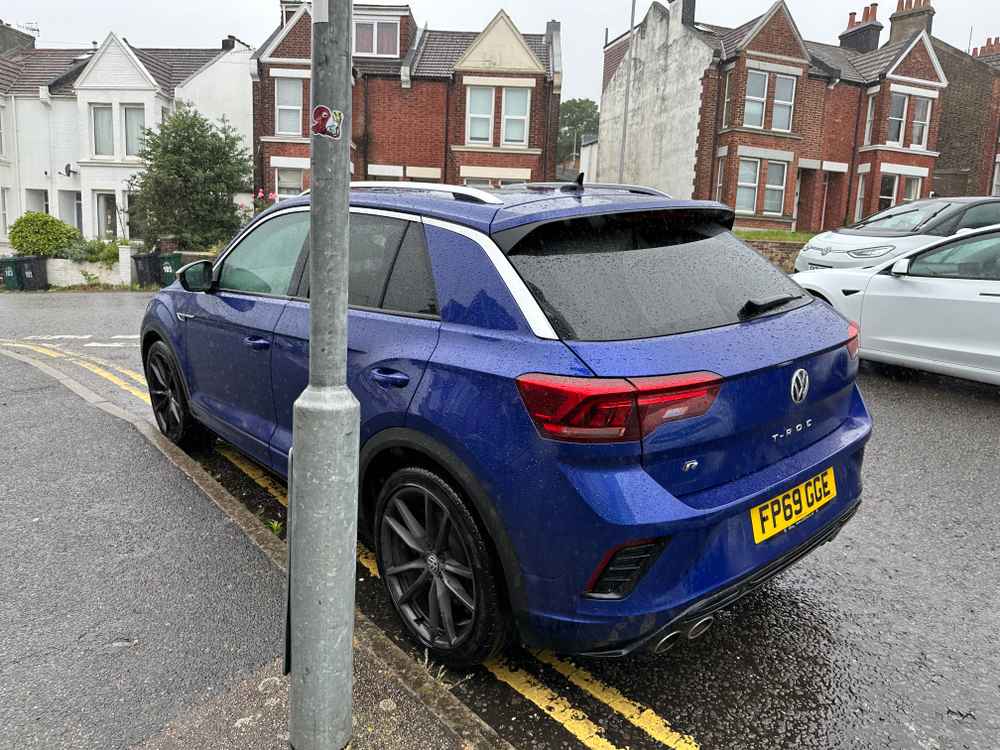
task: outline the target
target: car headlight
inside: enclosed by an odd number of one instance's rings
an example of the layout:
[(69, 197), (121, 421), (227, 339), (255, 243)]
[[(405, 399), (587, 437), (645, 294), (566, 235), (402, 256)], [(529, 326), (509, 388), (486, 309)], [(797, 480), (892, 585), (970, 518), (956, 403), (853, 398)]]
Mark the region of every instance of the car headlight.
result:
[(880, 257), (892, 252), (896, 249), (895, 246), (880, 246), (878, 247), (866, 248), (848, 252), (848, 255), (854, 258), (863, 259)]

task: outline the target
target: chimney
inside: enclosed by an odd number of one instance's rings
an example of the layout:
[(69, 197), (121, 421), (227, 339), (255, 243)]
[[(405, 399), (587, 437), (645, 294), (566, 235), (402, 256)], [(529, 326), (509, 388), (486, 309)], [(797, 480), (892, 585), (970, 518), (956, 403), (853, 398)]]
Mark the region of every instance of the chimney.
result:
[(994, 38), (987, 38), (986, 42), (982, 47), (972, 50), (972, 57), (984, 57), (996, 55), (1000, 55), (1000, 37)]
[(679, 0), (682, 4), (681, 20), (683, 25), (688, 27), (692, 27), (695, 25), (696, 7), (696, 0)]
[(890, 33), (889, 44), (900, 43), (923, 31), (932, 34), (935, 11), (931, 4), (931, 0), (898, 0), (897, 11), (890, 17)]
[(551, 20), (547, 22), (546, 29), (546, 35), (550, 40), (561, 32), (561, 23), (556, 20)]
[(221, 49), (224, 51), (231, 51), (235, 49), (236, 39), (231, 35), (226, 38), (222, 39), (221, 44)]
[(849, 20), (847, 29), (839, 36), (841, 47), (863, 53), (867, 53), (878, 49), (881, 33), (884, 27), (877, 19), (878, 3), (874, 3), (864, 8), (861, 21), (857, 21), (857, 12), (849, 13)]

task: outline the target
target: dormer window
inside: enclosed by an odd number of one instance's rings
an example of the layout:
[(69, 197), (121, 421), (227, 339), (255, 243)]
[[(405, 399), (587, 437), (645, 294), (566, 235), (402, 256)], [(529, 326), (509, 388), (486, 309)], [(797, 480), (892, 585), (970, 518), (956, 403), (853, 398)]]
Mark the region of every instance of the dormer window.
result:
[(399, 58), (400, 36), (400, 24), (398, 20), (367, 19), (356, 19), (354, 23), (354, 54), (358, 56)]

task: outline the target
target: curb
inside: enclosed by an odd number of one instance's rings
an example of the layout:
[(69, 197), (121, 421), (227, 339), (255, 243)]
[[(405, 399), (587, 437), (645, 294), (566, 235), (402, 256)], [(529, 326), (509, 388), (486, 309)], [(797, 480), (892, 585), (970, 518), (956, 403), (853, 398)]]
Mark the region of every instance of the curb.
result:
[[(266, 556), (280, 571), (287, 572), (287, 545), (267, 529), (250, 511), (199, 464), (161, 434), (153, 424), (120, 408), (78, 381), (35, 359), (0, 348), (1, 355), (33, 367), (54, 379), (89, 404), (116, 418), (128, 423), (194, 483)], [(362, 613), (355, 609), (354, 645), (382, 663), (418, 701), (470, 748), (477, 750), (514, 750), (513, 746), (499, 736), (496, 731), (454, 695), (438, 683)]]

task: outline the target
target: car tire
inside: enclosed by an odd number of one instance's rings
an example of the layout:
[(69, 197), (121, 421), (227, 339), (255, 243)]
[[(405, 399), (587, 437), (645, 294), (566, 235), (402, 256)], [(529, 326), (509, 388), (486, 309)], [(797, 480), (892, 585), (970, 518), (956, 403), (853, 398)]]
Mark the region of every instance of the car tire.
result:
[(178, 446), (187, 449), (203, 447), (211, 438), (210, 434), (191, 414), (182, 380), (172, 352), (164, 342), (156, 341), (147, 352), (144, 364), (151, 404), (158, 427), (163, 435)]
[(433, 472), (419, 467), (409, 467), (394, 472), (381, 488), (376, 506), (374, 527), (377, 559), (381, 577), (395, 609), (409, 634), (435, 661), (454, 667), (464, 667), (482, 663), (499, 653), (507, 642), (510, 631), (510, 615), (504, 599), (499, 570), (482, 530), (460, 494), (449, 482)]

